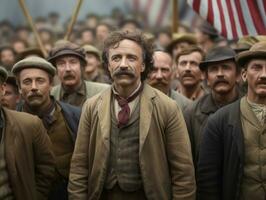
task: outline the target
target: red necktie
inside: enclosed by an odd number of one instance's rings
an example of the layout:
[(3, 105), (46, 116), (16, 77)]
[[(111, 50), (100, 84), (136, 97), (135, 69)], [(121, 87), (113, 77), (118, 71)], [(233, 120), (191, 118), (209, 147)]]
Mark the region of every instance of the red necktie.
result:
[(120, 128), (128, 123), (130, 115), (130, 108), (128, 104), (129, 103), (135, 99), (140, 93), (143, 89), (143, 83), (138, 90), (131, 96), (126, 99), (116, 94), (114, 95), (118, 103), (121, 108), (121, 109), (118, 114), (118, 128)]

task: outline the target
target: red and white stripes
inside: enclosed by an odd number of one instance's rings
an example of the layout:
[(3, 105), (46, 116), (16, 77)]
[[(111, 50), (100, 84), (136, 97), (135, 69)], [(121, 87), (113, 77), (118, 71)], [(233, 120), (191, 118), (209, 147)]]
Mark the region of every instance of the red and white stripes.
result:
[(187, 0), (189, 5), (205, 19), (217, 29), (221, 34), (228, 39), (239, 38), (245, 35), (266, 35), (266, 0)]

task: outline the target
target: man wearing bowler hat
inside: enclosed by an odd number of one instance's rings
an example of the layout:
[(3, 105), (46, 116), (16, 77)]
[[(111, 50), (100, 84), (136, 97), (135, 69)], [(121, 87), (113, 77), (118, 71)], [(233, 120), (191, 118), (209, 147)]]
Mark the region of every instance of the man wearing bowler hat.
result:
[(242, 73), (242, 78), (246, 81), (248, 86), (247, 95), (243, 97), (239, 100), (229, 105), (222, 108), (209, 118), (203, 134), (202, 144), (200, 149), (198, 167), (198, 195), (199, 199), (210, 200), (216, 199), (227, 200), (236, 200), (249, 199), (264, 200), (266, 197), (265, 183), (266, 177), (266, 101), (266, 42), (260, 42), (255, 44), (247, 51), (241, 52), (237, 57), (238, 64), (244, 69)]
[(86, 65), (86, 61), (84, 51), (78, 46), (70, 42), (66, 41), (62, 41), (57, 43), (50, 53), (49, 58), (48, 56), (48, 61), (52, 63), (57, 69), (58, 76), (62, 84), (57, 85), (52, 89), (51, 93), (55, 98), (56, 100), (60, 100), (75, 106), (82, 106), (86, 99), (91, 97), (109, 87), (107, 84), (97, 83), (88, 81), (84, 81), (83, 77), (84, 73), (84, 69)]
[(195, 102), (185, 110), (184, 114), (188, 130), (190, 136), (193, 156), (195, 165), (198, 157), (199, 147), (201, 143), (202, 133), (206, 123), (207, 119), (210, 115), (214, 113), (220, 108), (227, 104), (232, 102), (239, 98), (239, 96), (236, 85), (240, 70), (237, 66), (235, 59), (235, 51), (228, 47), (216, 47), (208, 52), (204, 61), (200, 63), (199, 67), (203, 72), (210, 90), (210, 93), (203, 95), (199, 100)]
[[(0, 113), (0, 190), (0, 199), (33, 200), (37, 199), (40, 200), (46, 200), (50, 191), (53, 179), (55, 164), (54, 156), (51, 149), (52, 145), (45, 129), (41, 121), (38, 117), (29, 114), (12, 111), (1, 106)], [(4, 68), (0, 67), (0, 101), (4, 94), (4, 83), (7, 77), (7, 72)]]
[(74, 145), (81, 111), (78, 107), (75, 107), (65, 103), (57, 101), (49, 94), (52, 87), (53, 80), (56, 70), (54, 66), (43, 58), (31, 56), (16, 63), (13, 67), (12, 71), (16, 77), (24, 103), (18, 110), (38, 116), (42, 121), (52, 142), (52, 149), (56, 158), (56, 171), (54, 175), (55, 180), (53, 185), (53, 189), (49, 197), (49, 200), (55, 200), (59, 199), (62, 200), (67, 199), (67, 187), (71, 157), (74, 149)]

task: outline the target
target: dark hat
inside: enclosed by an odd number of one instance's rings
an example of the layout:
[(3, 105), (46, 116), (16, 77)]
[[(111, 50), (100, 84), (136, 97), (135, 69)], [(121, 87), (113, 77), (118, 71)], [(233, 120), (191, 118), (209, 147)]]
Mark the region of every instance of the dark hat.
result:
[(205, 34), (209, 35), (213, 37), (218, 37), (218, 33), (217, 31), (213, 26), (206, 22), (204, 22), (199, 28), (200, 31)]
[(20, 53), (18, 55), (17, 59), (20, 60), (21, 60), (27, 57), (32, 56), (36, 56), (44, 58), (44, 54), (43, 53), (40, 49), (35, 47), (30, 47), (32, 48), (28, 48), (23, 51)]
[(18, 87), (15, 76), (11, 75), (7, 77), (6, 82), (6, 83), (11, 85), (17, 88)]
[(40, 57), (34, 56), (30, 56), (18, 62), (14, 65), (12, 69), (12, 73), (16, 75), (19, 72), (24, 69), (29, 68), (38, 68), (45, 71), (53, 76), (54, 76), (56, 72), (56, 68), (50, 63), (44, 59)]
[(85, 45), (81, 47), (83, 48), (85, 53), (91, 53), (94, 54), (101, 62), (101, 54), (100, 50), (95, 47), (96, 46), (90, 45)]
[(1, 65), (0, 67), (0, 79), (2, 83), (6, 81), (8, 74), (7, 70), (3, 67)]
[(206, 55), (205, 60), (200, 63), (199, 67), (202, 71), (206, 68), (208, 64), (222, 61), (231, 60), (235, 60), (235, 58), (236, 54), (234, 50), (229, 47), (225, 46), (221, 47), (215, 47), (209, 50), (207, 54)]
[(172, 51), (174, 47), (177, 43), (186, 42), (187, 42), (192, 45), (196, 45), (197, 44), (197, 40), (194, 34), (188, 33), (176, 33), (174, 34), (173, 34), (171, 43), (167, 46), (166, 51), (172, 54)]
[(249, 50), (239, 53), (237, 57), (236, 56), (236, 60), (240, 67), (244, 67), (247, 62), (251, 59), (256, 58), (261, 58), (266, 59), (266, 41), (262, 41), (262, 42), (255, 43)]
[(85, 63), (86, 63), (84, 50), (77, 45), (68, 41), (64, 40), (57, 41), (53, 49), (51, 50), (47, 59), (50, 62), (55, 65), (55, 60), (59, 57), (68, 55), (72, 55), (76, 56), (82, 61)]

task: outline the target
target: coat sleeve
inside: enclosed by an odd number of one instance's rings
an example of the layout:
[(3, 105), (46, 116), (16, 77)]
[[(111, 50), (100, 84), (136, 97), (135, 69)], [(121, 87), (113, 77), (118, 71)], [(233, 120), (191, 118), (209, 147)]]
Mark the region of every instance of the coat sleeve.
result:
[(223, 153), (222, 147), (222, 143), (221, 134), (219, 128), (219, 124), (218, 124), (220, 120), (215, 115), (208, 118), (207, 124), (203, 132), (203, 136), (202, 143), (200, 147), (199, 159), (198, 163), (197, 172), (197, 183), (198, 187), (197, 194), (199, 200), (220, 200), (222, 197), (221, 189), (222, 187), (222, 151)]
[(52, 183), (54, 179), (55, 169), (55, 159), (54, 155), (52, 151), (52, 145), (48, 135), (41, 121), (37, 118), (36, 117), (36, 121), (33, 121), (32, 124), (35, 124), (37, 128), (34, 137), (33, 146), (34, 150), (35, 168), (35, 179), (36, 183), (37, 195), (38, 199), (47, 199), (48, 196), (51, 189)]
[(186, 126), (181, 110), (176, 106), (176, 108), (171, 109), (166, 129), (166, 143), (167, 153), (170, 170), (172, 182), (172, 199), (177, 200), (191, 200), (195, 199), (196, 191), (195, 176), (190, 144), (189, 138)]
[(74, 151), (72, 158), (71, 164), (69, 181), (68, 188), (69, 196), (69, 200), (86, 199), (88, 199), (88, 155), (89, 143), (90, 121), (90, 113), (87, 105), (85, 103), (82, 113), (78, 130), (77, 138)]

